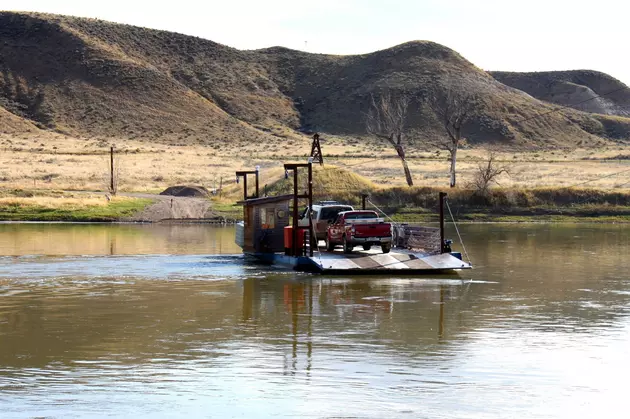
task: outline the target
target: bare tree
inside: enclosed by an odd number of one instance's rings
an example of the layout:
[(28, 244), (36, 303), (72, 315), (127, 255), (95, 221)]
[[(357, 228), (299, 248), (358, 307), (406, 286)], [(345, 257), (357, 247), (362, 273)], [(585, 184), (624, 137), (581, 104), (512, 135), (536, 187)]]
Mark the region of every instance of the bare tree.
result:
[(509, 167), (508, 165), (498, 165), (496, 159), (496, 153), (493, 151), (489, 151), (487, 160), (479, 164), (474, 176), (471, 186), (475, 189), (475, 192), (484, 196), (486, 195), (491, 184), (498, 184), (497, 177), (504, 173), (508, 175), (510, 174)]
[(450, 88), (442, 93), (435, 94), (430, 98), (431, 106), (443, 125), (446, 132), (447, 136), (443, 144), (445, 148), (450, 154), (450, 187), (455, 187), (456, 183), (456, 162), (458, 149), (462, 141), (461, 132), (462, 126), (471, 119), (479, 105), (479, 99), (476, 95), (469, 93), (460, 93)]
[(408, 186), (413, 186), (413, 180), (405, 156), (404, 141), (403, 137), (406, 124), (407, 112), (410, 100), (406, 95), (401, 95), (393, 98), (390, 92), (381, 95), (378, 100), (371, 96), (371, 101), (370, 108), (367, 114), (366, 123), (367, 132), (379, 138), (387, 140), (394, 148), (402, 163), (406, 179)]

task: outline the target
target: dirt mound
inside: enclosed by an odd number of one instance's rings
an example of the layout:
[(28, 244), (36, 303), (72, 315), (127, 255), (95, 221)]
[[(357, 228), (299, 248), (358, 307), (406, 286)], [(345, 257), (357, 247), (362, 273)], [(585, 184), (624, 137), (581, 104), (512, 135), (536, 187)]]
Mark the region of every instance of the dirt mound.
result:
[[(364, 141), (366, 112), (372, 95), (404, 93), (411, 98), (407, 137), (412, 145), (428, 148), (444, 136), (440, 122), (426, 104), (427, 96), (448, 89), (476, 92), (485, 104), (462, 130), (469, 143), (498, 143), (522, 147), (575, 144), (583, 140), (598, 142), (600, 138), (618, 138), (630, 129), (630, 119), (601, 122), (590, 114), (571, 109), (553, 113), (554, 106), (501, 83), (447, 47), (429, 41), (414, 41), (369, 54), (345, 56), (306, 53), (278, 47), (254, 51), (242, 51), (199, 38), (173, 33), (88, 19), (45, 14), (0, 12), (0, 108), (40, 128), (80, 137), (126, 138), (182, 145), (201, 143), (217, 148), (232, 144), (245, 145), (280, 146), (301, 137), (300, 131), (317, 131), (354, 141)], [(599, 87), (587, 83), (596, 94)], [(590, 97), (588, 92), (579, 98)]]
[(206, 197), (210, 196), (210, 192), (206, 188), (202, 186), (171, 186), (159, 194), (164, 195), (182, 197)]

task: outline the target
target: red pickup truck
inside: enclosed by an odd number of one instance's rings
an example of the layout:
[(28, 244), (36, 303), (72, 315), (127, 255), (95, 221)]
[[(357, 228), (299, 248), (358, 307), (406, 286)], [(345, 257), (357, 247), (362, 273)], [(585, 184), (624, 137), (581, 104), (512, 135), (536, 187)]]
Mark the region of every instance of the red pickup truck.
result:
[(392, 239), (391, 224), (386, 222), (374, 211), (345, 211), (339, 213), (335, 221), (328, 227), (326, 235), (326, 247), (328, 251), (333, 251), (336, 245), (343, 245), (344, 253), (350, 253), (356, 245), (362, 245), (364, 250), (370, 250), (372, 245), (380, 245), (383, 253), (388, 253), (391, 249)]

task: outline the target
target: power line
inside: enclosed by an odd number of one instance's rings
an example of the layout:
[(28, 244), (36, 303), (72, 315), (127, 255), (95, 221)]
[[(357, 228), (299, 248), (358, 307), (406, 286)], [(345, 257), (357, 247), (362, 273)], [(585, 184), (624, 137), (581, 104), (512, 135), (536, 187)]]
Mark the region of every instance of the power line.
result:
[(623, 173), (630, 172), (630, 168), (622, 171), (606, 175), (599, 177), (583, 182), (582, 182), (568, 186), (567, 188), (570, 188), (583, 185), (588, 183), (607, 178), (615, 176)]
[(574, 106), (582, 104), (589, 101), (609, 95), (626, 89), (630, 89), (630, 86), (623, 86), (623, 87), (613, 90), (603, 94), (597, 95), (593, 97), (583, 100), (572, 105), (568, 105), (557, 108), (544, 113), (535, 115), (531, 117), (515, 122), (520, 123), (532, 120), (546, 115), (566, 109), (573, 108)]
[[(517, 123), (521, 123), (545, 116), (552, 113), (560, 111), (566, 109), (572, 109), (576, 106), (590, 101), (599, 98), (601, 98), (626, 89), (630, 89), (630, 86), (625, 86), (624, 86), (602, 94), (597, 95), (587, 99), (583, 100), (571, 105), (567, 105), (556, 108), (551, 110), (544, 113), (538, 114), (533, 116), (516, 122)], [(383, 159), (379, 158), (349, 165), (345, 165), (345, 167), (352, 167), (376, 161)], [(589, 181), (584, 183), (589, 183)]]

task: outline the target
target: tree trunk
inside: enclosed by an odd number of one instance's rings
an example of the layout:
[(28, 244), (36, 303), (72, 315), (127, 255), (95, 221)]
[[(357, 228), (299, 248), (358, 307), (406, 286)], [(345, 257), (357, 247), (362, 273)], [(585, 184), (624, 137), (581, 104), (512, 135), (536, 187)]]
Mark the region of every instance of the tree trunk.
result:
[(403, 146), (399, 144), (395, 145), (394, 146), (396, 151), (398, 155), (401, 160), (403, 166), (407, 184), (409, 186), (413, 186), (413, 181), (410, 170), (406, 161), (405, 156), (405, 152)]
[(413, 181), (411, 173), (407, 163), (405, 159), (401, 159), (404, 170), (405, 175), (407, 184), (409, 187), (413, 186)]
[(450, 154), (451, 154), (450, 179), (450, 186), (451, 188), (455, 187), (456, 183), (456, 160), (457, 148), (458, 147), (454, 146)]

